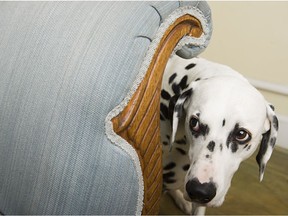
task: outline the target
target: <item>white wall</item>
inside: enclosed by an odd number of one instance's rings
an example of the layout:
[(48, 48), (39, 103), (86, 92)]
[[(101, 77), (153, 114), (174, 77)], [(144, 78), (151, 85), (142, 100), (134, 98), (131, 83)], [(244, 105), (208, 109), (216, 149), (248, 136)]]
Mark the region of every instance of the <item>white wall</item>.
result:
[[(214, 61), (228, 65), (240, 72), (246, 77), (254, 79), (258, 81), (270, 84), (288, 91), (288, 2), (264, 1), (248, 2), (250, 1), (208, 1), (212, 11), (213, 25), (213, 34), (210, 44), (206, 50), (201, 56)], [(269, 90), (261, 90), (267, 100), (276, 106), (276, 110), (280, 117), (280, 133), (277, 145), (288, 148), (288, 95), (272, 92)]]

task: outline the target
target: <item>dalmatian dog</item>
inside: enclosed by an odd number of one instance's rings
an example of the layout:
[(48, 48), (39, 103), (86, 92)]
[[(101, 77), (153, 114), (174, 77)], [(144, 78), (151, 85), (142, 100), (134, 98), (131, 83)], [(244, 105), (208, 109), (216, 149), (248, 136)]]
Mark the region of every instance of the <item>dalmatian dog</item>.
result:
[(168, 62), (163, 76), (161, 93), (160, 114), (161, 139), (163, 150), (163, 187), (172, 197), (178, 206), (187, 214), (205, 214), (206, 207), (216, 207), (221, 205), (230, 186), (232, 177), (237, 170), (241, 162), (253, 154), (260, 145), (256, 160), (259, 166), (260, 180), (262, 182), (265, 166), (272, 153), (276, 141), (278, 126), (278, 121), (274, 111), (274, 107), (266, 102), (263, 96), (240, 74), (227, 66), (211, 62), (202, 58), (184, 59), (176, 55), (172, 55)]

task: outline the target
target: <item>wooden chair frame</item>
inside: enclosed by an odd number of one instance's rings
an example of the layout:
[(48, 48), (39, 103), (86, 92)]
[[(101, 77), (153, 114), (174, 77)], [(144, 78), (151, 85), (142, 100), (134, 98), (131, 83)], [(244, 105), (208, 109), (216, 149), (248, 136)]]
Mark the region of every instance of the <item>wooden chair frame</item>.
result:
[(162, 149), (160, 139), (160, 97), (163, 72), (170, 56), (178, 42), (185, 36), (189, 36), (198, 38), (202, 35), (203, 31), (200, 21), (193, 16), (187, 14), (178, 18), (166, 31), (161, 39), (159, 44), (155, 51), (153, 58), (143, 80), (127, 105), (121, 113), (112, 119), (113, 127), (115, 132), (133, 146), (137, 153), (139, 158), (143, 175), (144, 185), (144, 202), (142, 212), (142, 214), (156, 214), (159, 212), (162, 189)]

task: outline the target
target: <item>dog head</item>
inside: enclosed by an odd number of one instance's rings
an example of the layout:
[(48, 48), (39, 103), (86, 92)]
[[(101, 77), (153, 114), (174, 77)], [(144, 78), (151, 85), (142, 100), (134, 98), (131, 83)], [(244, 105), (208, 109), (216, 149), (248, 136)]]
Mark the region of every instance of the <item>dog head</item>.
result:
[(278, 126), (278, 121), (273, 109), (259, 92), (245, 80), (227, 76), (221, 77), (215, 77), (191, 83), (186, 91), (181, 94), (177, 100), (175, 105), (173, 114), (171, 143), (173, 143), (180, 119), (185, 122), (185, 134), (190, 145), (189, 150), (190, 167), (186, 174), (184, 196), (187, 200), (207, 206), (217, 206), (221, 205), (230, 186), (233, 175), (237, 170), (241, 162), (246, 159), (254, 153), (260, 144), (257, 160), (259, 165), (260, 177), (260, 181), (262, 181), (265, 167), (272, 153), (276, 141)]

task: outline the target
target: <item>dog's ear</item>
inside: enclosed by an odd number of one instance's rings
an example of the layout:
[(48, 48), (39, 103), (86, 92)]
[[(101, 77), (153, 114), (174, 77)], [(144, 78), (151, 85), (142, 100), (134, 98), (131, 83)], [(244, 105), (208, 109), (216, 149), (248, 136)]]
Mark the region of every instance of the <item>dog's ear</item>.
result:
[(182, 93), (178, 98), (176, 102), (173, 110), (172, 125), (172, 132), (170, 140), (170, 150), (171, 150), (173, 142), (175, 141), (175, 137), (177, 130), (179, 121), (184, 115), (186, 107), (185, 105), (188, 99), (191, 97), (193, 90), (194, 89), (190, 88), (189, 89)]
[(276, 141), (278, 129), (278, 120), (274, 111), (274, 107), (268, 103), (266, 107), (267, 111), (267, 118), (265, 123), (266, 127), (264, 126), (266, 128), (266, 132), (263, 134), (258, 154), (257, 153), (256, 159), (259, 166), (259, 171), (260, 183), (263, 179), (264, 173), (266, 165), (272, 154)]

